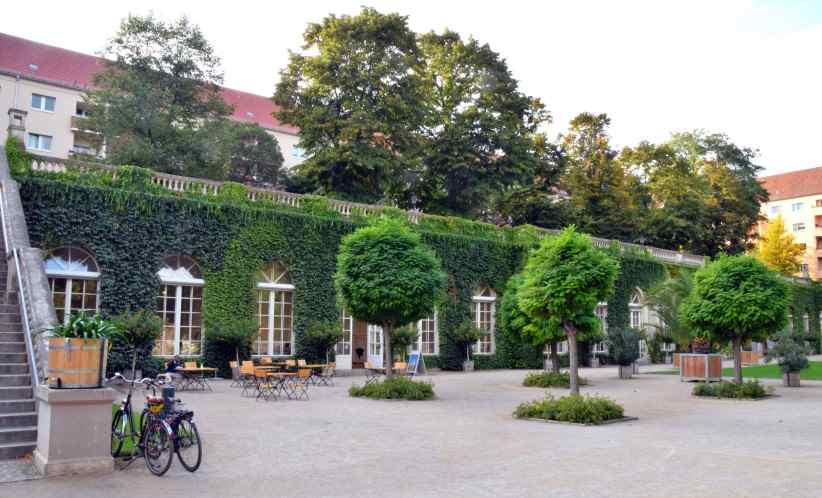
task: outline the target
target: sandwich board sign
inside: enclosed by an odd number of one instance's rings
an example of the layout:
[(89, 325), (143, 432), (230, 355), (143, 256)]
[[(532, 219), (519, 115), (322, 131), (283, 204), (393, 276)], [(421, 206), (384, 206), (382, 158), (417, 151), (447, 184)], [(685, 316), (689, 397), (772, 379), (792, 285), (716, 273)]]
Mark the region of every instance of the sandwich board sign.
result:
[(409, 356), (406, 373), (412, 375), (422, 375), (427, 373), (425, 365), (423, 356), (418, 352), (412, 352)]

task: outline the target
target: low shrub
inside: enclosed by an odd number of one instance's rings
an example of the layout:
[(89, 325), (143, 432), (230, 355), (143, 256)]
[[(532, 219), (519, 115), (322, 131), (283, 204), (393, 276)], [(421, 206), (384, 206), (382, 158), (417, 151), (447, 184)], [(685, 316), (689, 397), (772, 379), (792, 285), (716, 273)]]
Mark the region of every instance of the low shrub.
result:
[(759, 399), (771, 394), (773, 388), (767, 388), (756, 380), (752, 380), (738, 384), (734, 382), (721, 382), (713, 384), (707, 383), (698, 383), (693, 389), (692, 394), (696, 396), (709, 397), (743, 399)]
[(621, 419), (624, 415), (624, 408), (609, 398), (594, 396), (571, 395), (558, 398), (549, 396), (544, 399), (521, 404), (515, 409), (514, 418), (535, 418), (584, 424), (600, 424), (608, 420)]
[(364, 386), (352, 385), (349, 390), (349, 395), (353, 397), (367, 397), (373, 399), (388, 399), (423, 400), (430, 399), (434, 397), (433, 385), (429, 383), (414, 381), (405, 377), (399, 376), (394, 376), (381, 381), (373, 382)]
[[(523, 386), (528, 387), (532, 387), (549, 388), (554, 387), (565, 388), (569, 388), (570, 384), (570, 375), (566, 372), (560, 372), (558, 373), (547, 371), (537, 372), (530, 373), (523, 379)], [(579, 380), (580, 385), (587, 385), (587, 380), (580, 377)]]

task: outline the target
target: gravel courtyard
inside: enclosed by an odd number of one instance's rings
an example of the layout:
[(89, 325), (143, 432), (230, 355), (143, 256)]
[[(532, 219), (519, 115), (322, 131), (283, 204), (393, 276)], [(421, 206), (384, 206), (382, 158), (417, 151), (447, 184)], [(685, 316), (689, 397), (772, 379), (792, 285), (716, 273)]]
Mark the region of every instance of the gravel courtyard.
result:
[(800, 390), (777, 387), (778, 397), (760, 401), (694, 399), (690, 395), (691, 384), (681, 384), (676, 376), (643, 374), (630, 381), (618, 381), (615, 368), (584, 369), (581, 374), (592, 382), (585, 392), (605, 394), (625, 405), (627, 415), (640, 417), (638, 421), (597, 427), (581, 427), (512, 420), (511, 412), (518, 403), (540, 397), (545, 390), (519, 386), (526, 371), (493, 371), (429, 375), (439, 398), (428, 402), (392, 402), (348, 398), (347, 387), (362, 377), (339, 378), (336, 387), (311, 388), (311, 400), (259, 402), (244, 397), (227, 382), (214, 382), (215, 393), (180, 393), (196, 414), (205, 445), (204, 463), (198, 472), (189, 475), (176, 460), (164, 478), (153, 477), (139, 460), (125, 470), (104, 476), (59, 478), (0, 485), (0, 496), (54, 498), (131, 496), (232, 497), (402, 496), (483, 497), (516, 496), (599, 497), (822, 496), (822, 383), (805, 382)]

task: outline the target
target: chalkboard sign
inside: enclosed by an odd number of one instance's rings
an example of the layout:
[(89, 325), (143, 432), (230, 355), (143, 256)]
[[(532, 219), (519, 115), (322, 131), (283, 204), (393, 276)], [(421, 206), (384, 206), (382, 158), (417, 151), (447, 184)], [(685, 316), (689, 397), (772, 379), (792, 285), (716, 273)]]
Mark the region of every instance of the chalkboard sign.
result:
[(426, 374), (426, 369), (423, 356), (419, 352), (414, 352), (409, 355), (408, 363), (407, 365), (406, 374), (413, 376), (417, 375)]

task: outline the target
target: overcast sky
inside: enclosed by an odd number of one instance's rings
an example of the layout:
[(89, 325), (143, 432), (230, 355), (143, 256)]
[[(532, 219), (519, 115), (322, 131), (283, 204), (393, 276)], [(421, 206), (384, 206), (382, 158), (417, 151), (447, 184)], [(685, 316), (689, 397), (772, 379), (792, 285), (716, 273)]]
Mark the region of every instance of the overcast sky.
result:
[(822, 165), (818, 117), (822, 115), (820, 50), (822, 46), (822, 0), (770, 1), (735, 0), (633, 1), (497, 1), (354, 1), (224, 2), (151, 0), (66, 2), (62, 1), (38, 1), (35, 8), (24, 2), (5, 2), (0, 20), (2, 32), (87, 53), (98, 53), (126, 14), (151, 12), (169, 19), (185, 14), (201, 26), (223, 60), (226, 86), (270, 96), (290, 49), (299, 50), (306, 23), (319, 21), (329, 13), (356, 13), (362, 4), (407, 15), (412, 29), (419, 31), (450, 29), (485, 42), (507, 59), (510, 69), (526, 93), (542, 98), (555, 118), (548, 130), (552, 136), (564, 130), (572, 116), (583, 111), (608, 113), (612, 119), (611, 133), (615, 146), (632, 145), (643, 139), (661, 142), (673, 132), (696, 128), (727, 133), (735, 143), (760, 149), (759, 163), (773, 173)]

